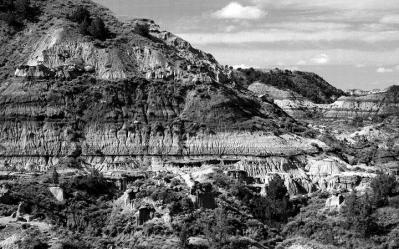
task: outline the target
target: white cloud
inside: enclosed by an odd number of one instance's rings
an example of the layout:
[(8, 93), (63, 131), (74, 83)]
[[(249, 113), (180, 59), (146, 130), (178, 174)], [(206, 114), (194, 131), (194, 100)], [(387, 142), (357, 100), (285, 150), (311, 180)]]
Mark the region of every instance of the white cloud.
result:
[(379, 73), (389, 73), (393, 72), (393, 69), (391, 68), (390, 68), (381, 67), (377, 68), (376, 72)]
[(214, 13), (213, 16), (219, 19), (257, 19), (261, 18), (266, 15), (266, 12), (260, 8), (256, 6), (244, 6), (239, 3), (235, 2), (232, 2), (220, 10)]
[(380, 20), (381, 23), (388, 24), (399, 24), (399, 15), (387, 15), (383, 17)]
[(322, 54), (317, 55), (312, 58), (311, 57), (311, 62), (315, 64), (325, 64), (329, 62), (330, 60), (329, 56), (326, 54), (322, 53)]
[(399, 65), (398, 65), (394, 67), (395, 69), (395, 70), (399, 71)]

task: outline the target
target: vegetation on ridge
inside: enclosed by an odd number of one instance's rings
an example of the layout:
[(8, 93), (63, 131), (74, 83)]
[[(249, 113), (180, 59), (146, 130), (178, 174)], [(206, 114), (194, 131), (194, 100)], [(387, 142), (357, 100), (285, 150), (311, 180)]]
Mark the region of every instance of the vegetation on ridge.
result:
[(307, 98), (315, 103), (331, 103), (344, 94), (344, 92), (332, 86), (319, 76), (317, 74), (297, 71), (281, 70), (277, 69), (268, 71), (257, 70), (252, 68), (244, 69), (239, 68), (236, 72), (237, 81), (247, 86), (254, 82), (260, 82), (266, 84), (268, 84), (283, 90), (290, 90), (299, 94)]

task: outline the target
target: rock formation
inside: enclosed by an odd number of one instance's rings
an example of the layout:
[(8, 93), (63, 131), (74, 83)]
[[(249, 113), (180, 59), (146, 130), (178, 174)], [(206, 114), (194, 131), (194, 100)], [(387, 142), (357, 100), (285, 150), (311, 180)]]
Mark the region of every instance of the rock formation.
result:
[[(241, 77), (227, 67), (220, 65), (211, 55), (194, 48), (187, 42), (169, 32), (161, 30), (153, 21), (140, 19), (124, 22), (119, 21), (107, 11), (91, 2), (76, 0), (65, 5), (63, 1), (57, 0), (50, 3), (45, 1), (31, 1), (42, 10), (36, 22), (27, 22), (23, 31), (10, 34), (0, 29), (7, 41), (0, 44), (1, 58), (5, 65), (0, 68), (0, 170), (47, 171), (50, 167), (82, 169), (94, 167), (104, 172), (119, 170), (148, 169), (157, 170), (194, 169), (210, 162), (233, 162), (263, 185), (276, 173), (282, 176), (291, 194), (308, 193), (324, 185), (313, 174), (315, 166), (309, 170), (305, 169), (308, 156), (330, 151), (330, 147), (321, 141), (300, 136), (309, 129), (289, 116), (300, 117), (321, 113), (326, 117), (344, 117), (354, 110), (348, 97), (342, 97), (333, 104), (315, 104), (300, 94), (309, 94), (300, 90), (310, 82), (312, 87), (319, 89), (315, 101), (323, 103), (331, 102), (344, 93), (330, 85), (317, 75), (311, 73), (272, 71), (268, 73), (275, 80), (281, 74), (296, 90), (279, 89), (260, 82), (235, 82)], [(93, 16), (102, 17), (112, 36), (103, 41), (81, 34), (77, 23), (70, 20), (68, 15), (78, 6), (85, 6)], [(395, 97), (391, 97), (385, 109), (379, 109), (380, 114), (390, 114)], [(145, 27), (146, 32), (137, 32), (137, 26)], [(332, 111), (328, 106), (337, 106)], [(376, 103), (374, 98), (368, 102)]]
[[(184, 156), (205, 155), (209, 156), (230, 155), (244, 155), (295, 154), (314, 151), (314, 141), (290, 134), (278, 137), (273, 134), (285, 130), (281, 126), (282, 121), (301, 128), (299, 124), (275, 105), (260, 100), (245, 89), (233, 86), (229, 80), (229, 70), (218, 64), (212, 56), (194, 48), (187, 42), (166, 31), (161, 31), (154, 22), (146, 20), (138, 20), (122, 23), (97, 6), (89, 3), (84, 4), (91, 12), (102, 16), (115, 38), (102, 41), (80, 34), (76, 24), (69, 20), (65, 14), (53, 15), (54, 8), (63, 4), (56, 0), (51, 6), (46, 2), (32, 1), (44, 10), (36, 23), (27, 23), (26, 31), (11, 35), (9, 43), (2, 44), (1, 50), (6, 51), (13, 62), (9, 61), (1, 70), (14, 70), (15, 74), (1, 81), (0, 89), (0, 167), (4, 169), (22, 169), (30, 171), (45, 171), (51, 166), (79, 168), (88, 164), (105, 169), (122, 166), (135, 167), (135, 157), (148, 156), (161, 157), (165, 155)], [(149, 33), (144, 35), (135, 31), (136, 25), (146, 25)], [(12, 44), (24, 47), (18, 53), (9, 49)], [(80, 0), (69, 4), (70, 11), (80, 4)], [(49, 16), (53, 16), (52, 25), (45, 25)]]
[(54, 197), (58, 202), (64, 202), (64, 192), (62, 188), (58, 187), (49, 187), (49, 190)]
[(266, 96), (286, 112), (293, 117), (306, 120), (311, 119), (321, 119), (319, 118), (338, 120), (349, 120), (357, 118), (367, 119), (382, 118), (399, 115), (398, 108), (399, 104), (397, 90), (397, 86), (393, 86), (384, 91), (372, 92), (365, 95), (361, 95), (341, 96), (334, 102), (330, 104), (318, 104), (298, 93), (289, 89), (279, 89), (267, 83), (259, 82), (255, 82), (249, 85), (248, 89), (259, 96)]

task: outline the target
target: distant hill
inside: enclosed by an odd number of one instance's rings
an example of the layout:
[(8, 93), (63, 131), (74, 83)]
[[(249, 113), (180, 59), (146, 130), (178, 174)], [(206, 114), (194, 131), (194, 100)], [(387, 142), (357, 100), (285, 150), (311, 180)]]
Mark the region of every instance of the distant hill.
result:
[(289, 90), (299, 94), (311, 101), (318, 104), (332, 103), (338, 98), (345, 95), (344, 91), (338, 89), (331, 85), (318, 75), (314, 73), (297, 71), (283, 70), (277, 69), (266, 71), (250, 68), (248, 69), (238, 69), (234, 72), (237, 81), (244, 85), (246, 87), (255, 82), (263, 83), (269, 85), (270, 85), (282, 90)]

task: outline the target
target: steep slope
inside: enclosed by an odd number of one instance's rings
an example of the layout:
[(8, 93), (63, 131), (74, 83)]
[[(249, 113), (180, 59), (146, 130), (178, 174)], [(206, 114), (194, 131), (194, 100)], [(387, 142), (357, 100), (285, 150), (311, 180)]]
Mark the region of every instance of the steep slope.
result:
[[(12, 28), (1, 22), (2, 29), (7, 35), (7, 42), (2, 43), (0, 48), (4, 65), (0, 70), (3, 76), (0, 87), (0, 167), (10, 169), (46, 170), (50, 167), (99, 167), (103, 169), (134, 168), (139, 160), (141, 166), (153, 166), (159, 164), (155, 158), (194, 156), (212, 157), (245, 155), (266, 156), (278, 154), (289, 155), (318, 152), (320, 147), (328, 149), (322, 142), (298, 136), (290, 132), (302, 132), (307, 130), (273, 103), (262, 101), (246, 89), (231, 83), (229, 70), (219, 65), (211, 55), (195, 49), (190, 44), (168, 32), (159, 30), (159, 26), (148, 20), (134, 20), (124, 24), (111, 16), (107, 11), (88, 1), (76, 1), (65, 3), (61, 1), (32, 1), (31, 6), (42, 10), (33, 21), (27, 20), (20, 31), (8, 32)], [(101, 17), (110, 31), (108, 38), (102, 41), (81, 33), (81, 25), (72, 21), (70, 15), (80, 4), (88, 9), (93, 17)], [(145, 33), (136, 27), (144, 27)]]
[[(3, 78), (0, 85), (0, 170), (46, 171), (53, 167), (60, 168), (90, 169), (94, 167), (107, 173), (120, 170), (149, 169), (157, 171), (168, 170), (175, 172), (194, 172), (206, 165), (233, 169), (239, 166), (263, 186), (277, 174), (282, 176), (291, 194), (305, 193), (324, 188), (325, 184), (315, 183), (306, 166), (311, 157), (328, 154), (331, 148), (317, 139), (301, 136), (310, 130), (296, 121), (279, 107), (275, 99), (279, 95), (281, 101), (299, 101), (310, 106), (314, 104), (298, 93), (268, 86), (259, 82), (244, 87), (247, 81), (237, 84), (237, 76), (226, 67), (222, 67), (211, 55), (195, 49), (190, 44), (168, 32), (162, 31), (153, 21), (139, 19), (124, 23), (118, 21), (105, 10), (89, 2), (77, 0), (66, 4), (60, 1), (32, 1), (32, 5), (40, 6), (42, 12), (32, 21), (28, 19), (21, 30), (8, 33), (7, 41), (0, 46), (5, 64), (0, 70)], [(103, 41), (81, 33), (81, 25), (70, 20), (68, 12), (75, 10), (79, 4), (87, 7), (92, 16), (101, 17), (110, 31), (109, 37)], [(299, 87), (307, 76), (296, 73), (288, 77)], [(330, 102), (334, 97), (328, 91), (318, 96), (321, 102)], [(313, 84), (321, 88), (326, 84), (319, 78), (310, 76), (318, 79)], [(1, 23), (3, 30), (10, 30), (6, 23)], [(286, 111), (295, 116), (295, 112)]]

